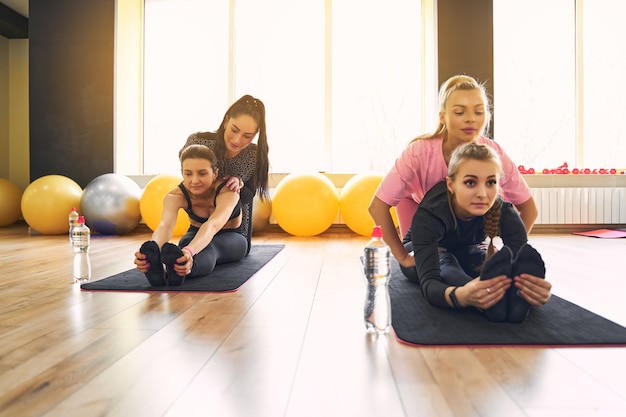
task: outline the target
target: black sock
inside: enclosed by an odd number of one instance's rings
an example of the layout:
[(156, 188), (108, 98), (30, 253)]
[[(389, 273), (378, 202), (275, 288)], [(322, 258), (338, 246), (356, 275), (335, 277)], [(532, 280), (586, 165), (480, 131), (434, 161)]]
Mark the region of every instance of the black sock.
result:
[(513, 261), (513, 277), (524, 273), (536, 276), (541, 278), (545, 278), (545, 273), (546, 271), (544, 262), (540, 254), (529, 244), (524, 244)]
[(150, 265), (149, 269), (145, 274), (149, 282), (153, 286), (163, 286), (166, 284), (165, 280), (163, 264), (162, 264), (160, 251), (156, 241), (146, 241), (141, 245), (139, 252), (146, 255), (146, 260)]
[(176, 263), (176, 260), (184, 255), (181, 249), (177, 245), (167, 242), (161, 247), (162, 259), (165, 264), (167, 272), (167, 284), (171, 286), (178, 286), (182, 285), (185, 279), (185, 276), (181, 276), (177, 274), (173, 267)]
[[(502, 275), (511, 276), (512, 268), (512, 252), (506, 245), (503, 248), (491, 256), (484, 264), (481, 270), (480, 279), (485, 280), (493, 278)], [(502, 322), (507, 320), (507, 299), (506, 294), (502, 299), (490, 308), (484, 311), (489, 320), (495, 322)]]
[[(529, 244), (525, 244), (519, 251), (513, 261), (512, 278), (524, 273), (536, 276), (541, 278), (545, 278), (545, 265), (539, 253)], [(519, 291), (516, 287), (512, 286), (507, 293), (508, 308), (507, 319), (509, 322), (518, 323), (522, 322), (528, 315), (530, 311), (530, 304), (519, 295)]]

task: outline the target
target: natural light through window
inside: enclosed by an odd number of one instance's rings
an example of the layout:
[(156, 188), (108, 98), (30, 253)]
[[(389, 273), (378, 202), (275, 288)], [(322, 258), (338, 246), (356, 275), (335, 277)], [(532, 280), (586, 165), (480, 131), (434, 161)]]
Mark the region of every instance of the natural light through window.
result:
[(247, 93), (259, 98), (265, 103), (271, 168), (272, 172), (325, 171), (324, 121), (325, 117), (324, 76), (324, 1), (310, 1), (273, 0), (268, 2), (255, 0), (236, 0), (235, 23), (235, 68), (233, 82), (237, 97)]
[[(414, 1), (399, 1), (387, 2), (371, 1), (359, 2), (357, 11), (353, 2), (338, 2), (333, 2), (332, 36), (333, 40), (332, 59), (332, 171), (337, 172), (387, 171), (404, 146), (413, 138), (421, 133), (420, 106), (423, 93), (421, 86), (422, 59), (421, 38), (421, 5)], [(434, 129), (437, 118), (433, 113), (432, 119), (425, 121), (428, 128)]]
[(210, 2), (198, 0), (145, 0), (144, 165), (146, 174), (179, 173), (177, 154), (189, 134), (199, 131), (216, 131), (229, 104), (243, 94), (250, 94), (264, 101), (267, 111), (267, 125), (271, 169), (273, 173), (311, 172), (354, 173), (372, 171), (386, 172), (407, 142), (425, 130), (435, 128), (436, 114), (423, 121), (423, 56), (422, 5), (420, 0), (394, 0), (383, 3), (373, 0), (336, 2), (313, 0), (276, 0), (266, 1), (246, 0)]
[(589, 167), (602, 168), (626, 168), (626, 104), (624, 82), (624, 75), (626, 71), (626, 57), (623, 40), (626, 39), (626, 28), (623, 17), (626, 12), (626, 3), (620, 0), (594, 0), (583, 2), (583, 34), (584, 88), (583, 92), (584, 108), (584, 125), (583, 132), (585, 165)]
[(200, 0), (171, 0), (167, 1), (145, 0), (144, 115), (144, 174), (180, 173), (178, 152), (190, 134), (199, 131), (217, 130), (228, 104), (228, 2), (219, 2)]
[(556, 167), (566, 161), (570, 164), (575, 163), (577, 154), (576, 117), (575, 38), (575, 12), (572, 0), (528, 0), (523, 7), (512, 7), (509, 0), (494, 0), (494, 139), (500, 143), (516, 163), (537, 169)]
[(517, 163), (538, 170), (555, 168), (566, 162), (571, 167), (597, 169), (626, 168), (626, 103), (624, 99), (623, 74), (626, 70), (626, 56), (623, 52), (622, 41), (626, 36), (626, 27), (621, 20), (626, 7), (621, 0), (599, 0), (579, 2), (568, 0), (528, 0), (523, 7), (511, 7), (510, 0), (494, 0), (494, 137)]

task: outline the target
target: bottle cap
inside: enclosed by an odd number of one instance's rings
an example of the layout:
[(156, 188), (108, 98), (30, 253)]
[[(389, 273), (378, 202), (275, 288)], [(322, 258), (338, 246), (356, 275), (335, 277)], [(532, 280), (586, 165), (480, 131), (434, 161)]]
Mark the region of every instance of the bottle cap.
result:
[(383, 232), (381, 226), (375, 225), (372, 232), (372, 237), (377, 238), (382, 238), (383, 236)]
[(80, 224), (84, 224), (85, 222), (84, 216), (80, 215), (82, 216), (79, 216), (77, 222)]

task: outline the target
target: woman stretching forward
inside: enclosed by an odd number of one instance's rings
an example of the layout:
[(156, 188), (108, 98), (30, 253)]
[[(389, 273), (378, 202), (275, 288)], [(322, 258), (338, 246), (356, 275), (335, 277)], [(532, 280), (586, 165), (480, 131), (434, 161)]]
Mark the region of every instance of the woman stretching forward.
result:
[[(164, 197), (162, 217), (150, 240), (144, 243), (135, 255), (135, 263), (140, 271), (145, 273), (148, 280), (152, 286), (175, 285), (182, 285), (186, 277), (192, 278), (206, 275), (212, 272), (216, 265), (240, 260), (247, 254), (247, 240), (241, 229), (242, 217), (239, 193), (225, 186), (227, 182), (219, 176), (215, 154), (208, 147), (201, 145), (191, 145), (183, 150), (180, 156), (183, 181)], [(190, 227), (177, 246), (169, 242), (175, 226), (179, 209), (185, 210), (189, 216)]]
[[(412, 221), (411, 228), (412, 245), (418, 279), (423, 296), (431, 303), (438, 306), (459, 308), (474, 307), (484, 311), (489, 320), (499, 322), (505, 321), (518, 323), (524, 320), (533, 306), (537, 307), (546, 303), (550, 296), (551, 284), (545, 280), (545, 265), (539, 253), (527, 243), (527, 232), (518, 212), (512, 204), (501, 199), (498, 195), (498, 186), (502, 168), (499, 157), (491, 147), (471, 142), (457, 148), (450, 157), (448, 176), (426, 193)], [(496, 253), (493, 241), (495, 236), (500, 236), (504, 246)], [(491, 242), (486, 250), (481, 244), (488, 236)]]

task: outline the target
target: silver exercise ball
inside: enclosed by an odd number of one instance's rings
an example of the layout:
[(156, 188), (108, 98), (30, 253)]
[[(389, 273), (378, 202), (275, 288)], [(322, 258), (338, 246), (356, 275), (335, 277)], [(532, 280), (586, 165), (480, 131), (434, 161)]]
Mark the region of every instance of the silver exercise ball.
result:
[(102, 234), (110, 235), (127, 233), (135, 229), (141, 220), (140, 201), (142, 190), (136, 182), (126, 176), (119, 174), (110, 173), (101, 175), (89, 182), (82, 194), (80, 207), (86, 223), (92, 230)]

